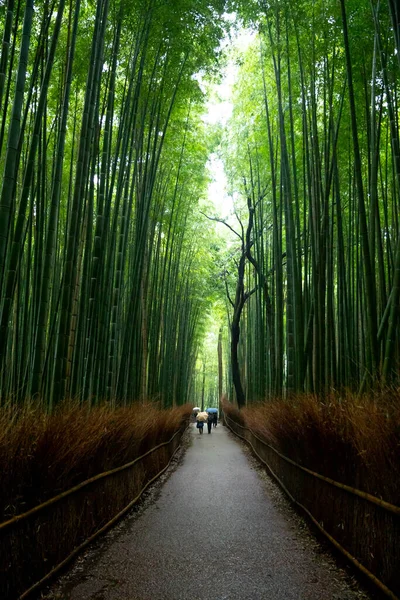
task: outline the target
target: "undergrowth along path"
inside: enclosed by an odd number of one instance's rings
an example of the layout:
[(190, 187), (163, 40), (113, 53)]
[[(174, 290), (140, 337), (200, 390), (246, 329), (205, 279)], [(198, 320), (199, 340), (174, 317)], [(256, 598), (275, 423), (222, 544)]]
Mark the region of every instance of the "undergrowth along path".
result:
[(198, 435), (194, 427), (191, 434), (192, 442), (180, 466), (169, 478), (155, 502), (136, 519), (128, 517), (118, 532), (98, 546), (89, 559), (80, 563), (49, 597), (67, 600), (199, 600), (247, 600), (354, 600), (366, 597), (333, 563), (298, 525), (298, 519), (288, 516), (286, 505), (280, 507), (281, 497), (274, 486), (259, 470), (244, 448), (221, 425), (210, 434)]

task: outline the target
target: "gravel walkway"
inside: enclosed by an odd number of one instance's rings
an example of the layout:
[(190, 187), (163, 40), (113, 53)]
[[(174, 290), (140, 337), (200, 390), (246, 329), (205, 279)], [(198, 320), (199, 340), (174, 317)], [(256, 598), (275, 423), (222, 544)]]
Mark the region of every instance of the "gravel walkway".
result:
[(47, 598), (67, 600), (204, 600), (357, 600), (368, 598), (333, 562), (300, 524), (300, 519), (291, 513), (276, 487), (261, 471), (246, 449), (220, 424), (210, 435), (206, 432), (201, 436), (192, 428), (190, 445), (180, 465), (164, 484), (159, 495), (139, 516), (133, 515), (107, 536), (58, 584)]

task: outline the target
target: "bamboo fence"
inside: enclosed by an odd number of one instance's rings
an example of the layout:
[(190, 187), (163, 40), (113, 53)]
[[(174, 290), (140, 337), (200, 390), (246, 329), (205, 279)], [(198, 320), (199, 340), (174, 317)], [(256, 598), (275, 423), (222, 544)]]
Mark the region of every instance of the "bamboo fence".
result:
[(400, 600), (400, 508), (365, 492), (340, 483), (304, 467), (285, 456), (259, 437), (250, 429), (237, 423), (225, 414), (225, 423), (234, 434), (247, 442), (256, 456), (262, 462), (295, 504), (301, 508), (330, 542), (386, 595), (393, 600)]
[(53, 576), (72, 560), (98, 536), (109, 528), (135, 504), (146, 489), (166, 470), (179, 447), (184, 428), (180, 428), (169, 440), (158, 445), (134, 460), (117, 468), (97, 475), (35, 507), (0, 524), (0, 596), (2, 600), (24, 599), (36, 592)]

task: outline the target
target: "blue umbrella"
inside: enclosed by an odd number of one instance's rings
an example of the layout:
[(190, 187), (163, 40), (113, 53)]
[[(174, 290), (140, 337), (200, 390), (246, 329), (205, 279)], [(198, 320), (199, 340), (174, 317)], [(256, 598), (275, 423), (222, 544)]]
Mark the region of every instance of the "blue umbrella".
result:
[(207, 407), (206, 412), (211, 413), (218, 413), (218, 409), (216, 408), (208, 408)]

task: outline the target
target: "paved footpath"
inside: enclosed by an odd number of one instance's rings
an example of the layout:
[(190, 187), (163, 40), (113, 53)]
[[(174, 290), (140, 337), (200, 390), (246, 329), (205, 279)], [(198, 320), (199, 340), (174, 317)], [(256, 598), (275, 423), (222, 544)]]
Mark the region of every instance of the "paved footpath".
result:
[(155, 502), (138, 517), (128, 517), (118, 531), (99, 543), (89, 558), (80, 562), (50, 597), (65, 600), (306, 600), (356, 600), (367, 596), (350, 588), (345, 577), (318, 549), (318, 544), (310, 542), (309, 534), (298, 528), (298, 520), (285, 513), (271, 493), (272, 485), (263, 480), (242, 445), (220, 424), (209, 436), (206, 430), (201, 437), (193, 426), (191, 433), (191, 443), (181, 464), (166, 482)]

